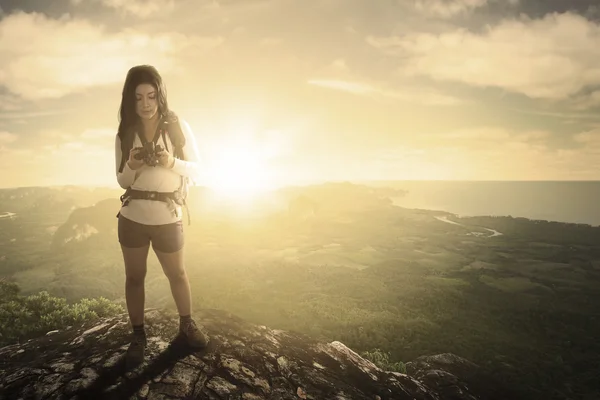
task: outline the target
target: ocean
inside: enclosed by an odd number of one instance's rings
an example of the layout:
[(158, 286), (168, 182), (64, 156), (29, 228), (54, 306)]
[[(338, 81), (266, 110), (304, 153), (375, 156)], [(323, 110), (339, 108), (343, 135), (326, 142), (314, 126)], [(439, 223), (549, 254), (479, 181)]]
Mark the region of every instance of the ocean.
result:
[(386, 181), (368, 182), (369, 185), (386, 186), (408, 191), (408, 195), (394, 198), (394, 204), (405, 207), (441, 210), (464, 216), (491, 215), (496, 216), (507, 216), (563, 222), (589, 224), (593, 226), (600, 226), (600, 181)]

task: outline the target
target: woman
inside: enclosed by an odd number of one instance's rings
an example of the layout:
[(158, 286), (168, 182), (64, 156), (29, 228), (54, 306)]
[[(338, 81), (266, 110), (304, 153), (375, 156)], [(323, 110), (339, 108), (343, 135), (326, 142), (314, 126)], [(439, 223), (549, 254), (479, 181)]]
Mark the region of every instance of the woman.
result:
[[(198, 328), (191, 316), (191, 296), (190, 287), (183, 260), (184, 238), (181, 204), (173, 195), (189, 180), (198, 176), (199, 159), (194, 137), (188, 125), (180, 122), (168, 107), (165, 87), (157, 70), (153, 66), (144, 65), (130, 68), (124, 84), (120, 109), (120, 121), (115, 146), (117, 180), (121, 187), (128, 190), (122, 198), (123, 204), (118, 215), (118, 236), (124, 259), (126, 278), (125, 290), (127, 307), (133, 330), (133, 338), (126, 353), (127, 365), (137, 365), (143, 362), (147, 343), (144, 327), (145, 278), (150, 243), (170, 283), (170, 288), (180, 316), (180, 335), (193, 347), (205, 347), (208, 342), (208, 336)], [(151, 150), (143, 151), (143, 143), (154, 143), (157, 150), (152, 158)], [(177, 130), (181, 137), (175, 140)]]

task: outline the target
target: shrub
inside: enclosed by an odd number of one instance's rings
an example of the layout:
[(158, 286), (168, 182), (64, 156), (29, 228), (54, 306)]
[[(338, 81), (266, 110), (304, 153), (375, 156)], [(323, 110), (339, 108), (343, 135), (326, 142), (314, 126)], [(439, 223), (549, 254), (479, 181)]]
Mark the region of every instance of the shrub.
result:
[(397, 372), (401, 373), (406, 374), (406, 368), (404, 363), (399, 361), (397, 362), (390, 362), (390, 353), (381, 351), (380, 349), (376, 348), (375, 350), (362, 352), (360, 355), (364, 358), (374, 363), (378, 367), (383, 370)]
[(91, 299), (85, 298), (74, 304), (68, 304), (64, 298), (53, 297), (46, 291), (25, 297), (18, 295), (18, 286), (13, 283), (0, 282), (0, 345), (6, 345), (43, 335), (49, 331), (63, 329), (67, 326), (112, 316), (125, 311), (121, 305), (113, 303), (105, 298)]

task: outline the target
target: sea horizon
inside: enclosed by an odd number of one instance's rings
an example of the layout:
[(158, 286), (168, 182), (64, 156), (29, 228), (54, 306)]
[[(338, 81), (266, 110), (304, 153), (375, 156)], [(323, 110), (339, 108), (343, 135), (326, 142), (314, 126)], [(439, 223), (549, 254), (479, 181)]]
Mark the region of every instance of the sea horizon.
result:
[[(347, 180), (295, 183), (275, 188), (271, 192), (291, 187), (298, 187), (344, 183), (377, 187), (387, 187), (407, 192), (392, 198), (393, 204), (398, 206), (448, 212), (460, 216), (508, 216), (567, 223), (588, 224), (594, 226), (600, 225), (600, 208), (596, 206), (600, 201), (600, 181), (592, 180), (382, 180)], [(0, 190), (80, 188), (90, 190), (123, 190), (117, 184), (112, 186), (67, 184), (47, 186), (25, 186), (6, 188)]]

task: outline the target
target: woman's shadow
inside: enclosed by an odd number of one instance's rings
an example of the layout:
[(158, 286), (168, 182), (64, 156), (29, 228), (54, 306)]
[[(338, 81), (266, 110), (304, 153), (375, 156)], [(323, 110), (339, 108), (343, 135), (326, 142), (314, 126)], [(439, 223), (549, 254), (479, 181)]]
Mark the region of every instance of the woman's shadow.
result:
[[(202, 355), (210, 351), (212, 342), (206, 348), (198, 349), (191, 347), (185, 343), (181, 336), (176, 336), (169, 344), (169, 346), (147, 364), (145, 368), (139, 367), (132, 369), (128, 369), (123, 355), (113, 366), (102, 368), (99, 372), (99, 376), (88, 386), (69, 395), (69, 399), (128, 399), (141, 389), (147, 382), (152, 380), (171, 368), (179, 361), (192, 354)], [(119, 378), (123, 378), (122, 383), (116, 384)], [(130, 377), (125, 376), (127, 372), (132, 372)]]

